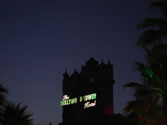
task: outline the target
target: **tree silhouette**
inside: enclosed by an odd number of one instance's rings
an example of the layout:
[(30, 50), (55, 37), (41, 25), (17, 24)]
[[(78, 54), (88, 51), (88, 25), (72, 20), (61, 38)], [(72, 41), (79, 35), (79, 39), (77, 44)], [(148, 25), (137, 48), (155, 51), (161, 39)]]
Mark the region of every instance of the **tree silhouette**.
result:
[(8, 90), (1, 85), (3, 84), (0, 84), (0, 107), (4, 105), (7, 101), (5, 97), (5, 94), (9, 93), (8, 92)]
[[(138, 25), (137, 24), (137, 28), (143, 30), (141, 34), (137, 43), (140, 47), (144, 48), (144, 49), (146, 53), (146, 60), (147, 58), (146, 64), (138, 63), (136, 63), (137, 67), (137, 69), (141, 74), (141, 78), (142, 76), (143, 83), (139, 84), (140, 83), (130, 83), (124, 86), (127, 87), (134, 87), (135, 89), (135, 100), (131, 102), (129, 102), (128, 106), (125, 108), (128, 113), (133, 113), (134, 115), (134, 111), (137, 114), (138, 120), (144, 122), (140, 124), (149, 124), (151, 123), (154, 124), (160, 124), (154, 120), (156, 119), (158, 122), (161, 118), (161, 122), (164, 117), (167, 119), (167, 2), (166, 0), (162, 0), (158, 2), (152, 2), (151, 5), (152, 8), (156, 8), (160, 9), (161, 15), (160, 17), (156, 18), (146, 18), (143, 22)], [(159, 105), (161, 101), (162, 99), (163, 104), (161, 105), (163, 108), (164, 113), (162, 117), (162, 115), (159, 111)], [(154, 113), (156, 117), (152, 117)], [(149, 122), (147, 123), (147, 119)], [(155, 121), (154, 123), (151, 122)]]
[(149, 68), (144, 66), (143, 64), (137, 63), (135, 64), (138, 66), (137, 69), (141, 74), (141, 75), (143, 78), (143, 82), (141, 83), (131, 82), (125, 85), (124, 87), (130, 87), (135, 88), (135, 94), (134, 92), (135, 100), (129, 102), (127, 106), (125, 108), (125, 112), (130, 116), (135, 116), (135, 122), (133, 118), (133, 124), (144, 125), (157, 125), (162, 121), (164, 120), (163, 113), (162, 115), (162, 110), (161, 101), (163, 97), (164, 91), (162, 86), (159, 85), (162, 85), (158, 83), (161, 81), (158, 82), (159, 79), (155, 82), (153, 78), (158, 78), (160, 77), (155, 75)]
[(167, 41), (163, 40), (167, 38), (167, 2), (166, 0), (162, 0), (158, 2), (152, 2), (151, 5), (152, 8), (156, 8), (160, 10), (161, 14), (161, 16), (157, 18), (149, 18), (143, 19), (145, 20), (141, 23), (137, 25), (137, 28), (140, 30), (144, 30), (141, 34), (138, 40), (137, 44), (142, 47), (147, 49), (151, 46), (149, 45), (153, 46), (157, 44), (160, 44), (165, 42)]
[[(143, 23), (139, 24), (138, 27), (140, 29), (145, 29), (139, 38), (138, 44), (143, 47), (146, 51), (146, 53), (147, 63), (153, 73), (153, 74), (157, 74), (151, 79), (151, 84), (153, 84), (157, 83), (158, 85), (159, 86), (158, 89), (159, 90), (163, 91), (162, 97), (163, 101), (163, 104), (164, 114), (166, 118), (166, 125), (167, 123), (167, 1), (165, 0), (161, 0), (163, 1), (156, 2), (152, 2), (151, 7), (155, 7), (159, 9), (160, 9), (161, 15), (161, 17), (157, 18), (148, 18), (143, 21)], [(156, 88), (157, 86), (157, 85), (155, 86)]]
[[(162, 14), (161, 15), (160, 17), (156, 18), (147, 18), (141, 23), (137, 25), (137, 28), (144, 31), (141, 34), (137, 43), (139, 46), (144, 48), (146, 53), (147, 63), (148, 64), (155, 68), (156, 66), (162, 64), (160, 65), (166, 66), (167, 64), (167, 2), (166, 0), (162, 0), (158, 2), (153, 2), (151, 3), (151, 7), (158, 8)], [(165, 68), (164, 66), (163, 68)]]
[(4, 120), (0, 123), (3, 125), (32, 125), (32, 120), (31, 118), (32, 114), (26, 112), (27, 106), (22, 106), (22, 108), (20, 103), (16, 105), (12, 103), (8, 103), (10, 104), (6, 105), (4, 113), (3, 112)]
[(6, 94), (8, 93), (8, 90), (1, 85), (3, 84), (0, 84), (0, 121), (3, 120), (3, 116), (2, 113), (3, 115), (4, 106), (7, 102), (5, 95)]

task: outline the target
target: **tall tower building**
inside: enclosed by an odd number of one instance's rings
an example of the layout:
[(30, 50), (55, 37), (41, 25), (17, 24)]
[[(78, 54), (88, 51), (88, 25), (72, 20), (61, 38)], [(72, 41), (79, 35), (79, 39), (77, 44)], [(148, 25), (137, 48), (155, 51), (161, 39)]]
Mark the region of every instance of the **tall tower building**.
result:
[(113, 65), (108, 62), (108, 64), (104, 64), (103, 60), (100, 64), (93, 58), (90, 58), (82, 68), (80, 72), (74, 71), (71, 76), (66, 72), (62, 75), (64, 76), (63, 81), (63, 97), (61, 101), (61, 105), (63, 108), (63, 120), (62, 124), (65, 125), (94, 125), (92, 124), (100, 125), (104, 123), (104, 118), (113, 114), (114, 110), (113, 101), (113, 87), (114, 83), (113, 74)]

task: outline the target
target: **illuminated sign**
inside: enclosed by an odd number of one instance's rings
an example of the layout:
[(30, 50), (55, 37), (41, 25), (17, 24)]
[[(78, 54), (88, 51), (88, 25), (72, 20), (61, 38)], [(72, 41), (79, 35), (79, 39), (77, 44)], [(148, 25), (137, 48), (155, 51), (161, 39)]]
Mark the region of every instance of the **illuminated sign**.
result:
[[(75, 104), (79, 102), (85, 102), (84, 107), (85, 108), (92, 107), (96, 105), (96, 98), (96, 93), (91, 94), (82, 96), (81, 95), (78, 99), (77, 97), (69, 99), (71, 98), (67, 95), (64, 95), (61, 101), (60, 100), (60, 105), (63, 106), (65, 106)], [(90, 100), (95, 100), (94, 102), (86, 102), (88, 101), (92, 101)]]
[(63, 106), (69, 105), (77, 103), (77, 98), (73, 98), (71, 99), (67, 99), (61, 100), (60, 105)]
[(83, 102), (96, 99), (96, 93), (92, 93), (94, 94), (84, 95), (86, 96), (80, 96), (80, 102), (82, 102), (85, 101)]
[(64, 95), (62, 99), (63, 100), (69, 99), (69, 96), (68, 95)]
[(93, 102), (87, 102), (84, 104), (84, 108), (87, 108), (96, 106), (96, 100)]

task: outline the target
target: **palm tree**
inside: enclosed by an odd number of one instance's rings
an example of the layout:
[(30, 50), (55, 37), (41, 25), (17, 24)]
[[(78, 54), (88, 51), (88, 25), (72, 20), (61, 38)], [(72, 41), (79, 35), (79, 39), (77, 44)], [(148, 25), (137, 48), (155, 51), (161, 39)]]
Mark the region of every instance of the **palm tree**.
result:
[(159, 125), (160, 121), (162, 121), (163, 120), (162, 113), (159, 109), (161, 109), (155, 105), (152, 101), (150, 103), (150, 99), (146, 100), (147, 99), (143, 100), (145, 99), (142, 100), (139, 99), (129, 102), (127, 108), (126, 106), (126, 111), (130, 112), (127, 117), (129, 118), (129, 125), (135, 125), (133, 124), (138, 125)]
[[(126, 108), (126, 112), (132, 113), (136, 112), (138, 116), (142, 117), (140, 119), (144, 117), (148, 119), (149, 115), (153, 114), (152, 112), (151, 114), (144, 112), (149, 110), (155, 109), (155, 114), (158, 114), (157, 117), (163, 115), (158, 113), (157, 112), (159, 107), (159, 103), (162, 99), (163, 105), (160, 106), (163, 107), (164, 114), (163, 114), (166, 120), (166, 125), (167, 123), (167, 2), (166, 0), (162, 0), (157, 2), (156, 1), (151, 3), (151, 7), (154, 8), (158, 8), (162, 14), (159, 18), (146, 18), (143, 22), (138, 25), (137, 26), (138, 29), (142, 29), (143, 31), (141, 34), (137, 43), (140, 47), (143, 47), (146, 53), (147, 64), (137, 63), (137, 70), (140, 72), (143, 79), (143, 83), (142, 84), (134, 83), (130, 83), (124, 86), (127, 87), (133, 87), (136, 89), (135, 94), (135, 98), (137, 99), (132, 102), (130, 102)], [(141, 119), (144, 120), (146, 124), (147, 124), (145, 119)], [(144, 116), (147, 115), (147, 117)]]
[(12, 103), (9, 103), (5, 108), (4, 115), (3, 113), (4, 119), (1, 123), (3, 125), (32, 125), (32, 120), (31, 118), (32, 114), (26, 112), (27, 106), (22, 106), (21, 108), (21, 103), (20, 103), (16, 105)]
[(4, 106), (7, 102), (6, 97), (5, 99), (5, 94), (9, 93), (8, 92), (8, 90), (1, 85), (3, 84), (0, 84), (0, 121), (3, 120), (3, 116), (2, 113), (3, 115)]
[(157, 8), (161, 10), (159, 11), (163, 14), (158, 18), (148, 18), (144, 19), (144, 21), (136, 26), (138, 27), (136, 28), (144, 30), (141, 34), (137, 43), (138, 43), (138, 45), (144, 48), (149, 49), (151, 44), (151, 46), (153, 46), (157, 44), (162, 44), (166, 42), (165, 40), (167, 37), (167, 2), (166, 0), (162, 0), (157, 2), (156, 1), (152, 2), (151, 5), (152, 8)]
[[(145, 66), (145, 65), (140, 63), (136, 63), (137, 67), (137, 69), (141, 74), (143, 82), (144, 83), (138, 83), (132, 82), (125, 85), (124, 87), (131, 87), (135, 88), (135, 92), (134, 97), (135, 95), (135, 100), (129, 102), (127, 106), (125, 107), (125, 111), (128, 115), (129, 116), (135, 116), (135, 121), (132, 122), (139, 125), (158, 125), (164, 118), (162, 112), (160, 103), (163, 98), (165, 91), (163, 86), (160, 85), (163, 85), (158, 83), (161, 82), (161, 77), (154, 73), (150, 68)], [(134, 121), (134, 117), (133, 118)]]
[(154, 88), (162, 92), (163, 108), (164, 114), (166, 118), (166, 125), (167, 123), (167, 2), (166, 0), (162, 0), (158, 2), (153, 2), (151, 3), (151, 7), (158, 8), (162, 14), (159, 18), (146, 18), (142, 23), (137, 26), (138, 28), (144, 30), (140, 36), (138, 41), (138, 45), (144, 48), (146, 51), (147, 65), (148, 63), (149, 67), (150, 71), (155, 75), (150, 79), (150, 84), (153, 84)]
[(153, 71), (157, 73), (163, 70), (159, 68), (161, 68), (163, 65), (164, 74), (167, 75), (167, 71), (166, 73), (167, 67), (167, 2), (166, 0), (162, 0), (158, 2), (153, 2), (151, 3), (151, 7), (155, 7), (159, 9), (162, 14), (159, 18), (147, 18), (141, 23), (137, 25), (137, 28), (143, 30), (143, 31), (141, 34), (137, 43), (140, 47), (144, 48), (145, 52), (146, 52), (147, 64), (151, 66), (152, 70), (153, 69), (155, 70)]

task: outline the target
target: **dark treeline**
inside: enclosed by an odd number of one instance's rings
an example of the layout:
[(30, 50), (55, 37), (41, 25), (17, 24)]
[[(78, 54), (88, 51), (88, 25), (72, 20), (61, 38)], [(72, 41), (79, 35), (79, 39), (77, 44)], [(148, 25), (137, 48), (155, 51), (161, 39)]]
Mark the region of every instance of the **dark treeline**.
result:
[(32, 125), (33, 123), (32, 115), (31, 113), (27, 113), (27, 106), (21, 105), (21, 103), (15, 104), (7, 100), (6, 95), (7, 93), (8, 95), (8, 90), (6, 88), (5, 89), (1, 83), (0, 85), (0, 124), (3, 125)]
[[(27, 111), (28, 106), (27, 105), (23, 105), (20, 103), (16, 104), (10, 101), (6, 98), (7, 93), (8, 95), (8, 91), (1, 83), (0, 86), (0, 125), (34, 125), (32, 117), (32, 114)], [(48, 125), (52, 125), (51, 121)]]

